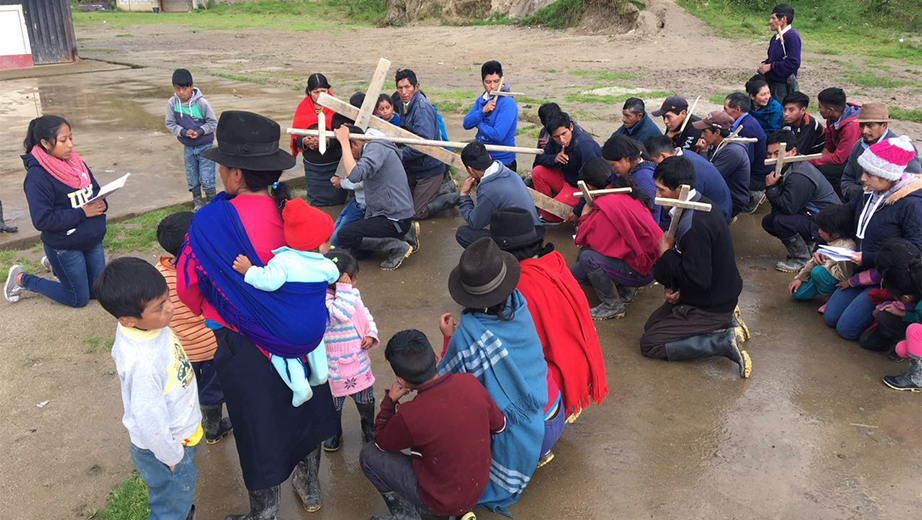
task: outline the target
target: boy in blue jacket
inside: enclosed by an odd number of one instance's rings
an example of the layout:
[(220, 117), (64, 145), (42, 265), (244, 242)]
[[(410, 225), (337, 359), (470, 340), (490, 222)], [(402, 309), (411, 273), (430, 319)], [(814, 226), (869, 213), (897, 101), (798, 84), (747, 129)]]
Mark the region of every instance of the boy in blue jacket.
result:
[[(172, 81), (175, 94), (169, 99), (165, 119), (166, 128), (184, 145), (184, 158), (188, 188), (192, 194), (195, 211), (215, 195), (215, 166), (214, 162), (201, 156), (202, 152), (212, 147), (217, 121), (215, 113), (198, 88), (194, 87), (191, 73), (185, 69), (178, 69), (173, 72)], [(203, 201), (201, 191), (204, 187), (206, 201)]]
[[(509, 96), (490, 96), (490, 92), (504, 89), (508, 90), (508, 85), (503, 84), (503, 73), (501, 64), (497, 61), (493, 60), (484, 63), (481, 68), (481, 76), (485, 93), (476, 99), (473, 106), (462, 122), (465, 130), (477, 128), (476, 141), (488, 145), (516, 146), (515, 136), (517, 128), (518, 114), (518, 109), (513, 97)], [(499, 161), (510, 170), (515, 171), (517, 166), (515, 153), (506, 152), (490, 152), (490, 156), (493, 161)]]

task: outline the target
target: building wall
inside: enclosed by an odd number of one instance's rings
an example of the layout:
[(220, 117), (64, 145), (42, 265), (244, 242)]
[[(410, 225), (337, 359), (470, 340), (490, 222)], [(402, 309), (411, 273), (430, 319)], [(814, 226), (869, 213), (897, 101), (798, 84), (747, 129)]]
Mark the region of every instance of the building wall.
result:
[(21, 5), (12, 5), (10, 6), (0, 6), (0, 70), (16, 68), (25, 68), (33, 66), (33, 62), (29, 38)]
[(152, 12), (153, 8), (160, 8), (160, 0), (117, 0), (116, 4), (119, 9), (130, 11), (137, 11)]

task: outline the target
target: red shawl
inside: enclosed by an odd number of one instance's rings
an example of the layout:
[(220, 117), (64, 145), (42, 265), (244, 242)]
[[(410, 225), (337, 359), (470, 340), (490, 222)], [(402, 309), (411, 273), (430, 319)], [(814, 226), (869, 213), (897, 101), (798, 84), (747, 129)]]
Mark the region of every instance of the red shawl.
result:
[[(306, 95), (297, 108), (292, 125), (293, 128), (302, 129), (307, 129), (318, 122), (316, 107), (310, 95)], [(331, 129), (332, 117), (336, 113), (327, 108), (321, 109), (325, 115), (326, 125), (326, 129)], [(296, 140), (297, 136), (292, 135), (290, 141), (290, 147), (292, 156), (296, 158), (300, 150), (296, 145)], [(332, 96), (332, 92), (327, 93)]]
[(588, 301), (582, 289), (567, 267), (565, 260), (561, 254), (555, 251), (536, 259), (526, 259), (521, 262), (521, 277), (517, 287), (526, 300), (542, 344), (548, 368), (561, 391), (565, 413), (568, 417), (575, 412), (580, 412), (592, 402), (600, 404), (608, 392), (603, 358), (596, 330), (590, 316)]
[(642, 276), (646, 276), (652, 268), (659, 255), (659, 241), (663, 232), (654, 221), (650, 212), (642, 203), (626, 194), (610, 194), (594, 199), (594, 211), (581, 219), (575, 241), (578, 246), (587, 247), (608, 257), (621, 259), (636, 272)]

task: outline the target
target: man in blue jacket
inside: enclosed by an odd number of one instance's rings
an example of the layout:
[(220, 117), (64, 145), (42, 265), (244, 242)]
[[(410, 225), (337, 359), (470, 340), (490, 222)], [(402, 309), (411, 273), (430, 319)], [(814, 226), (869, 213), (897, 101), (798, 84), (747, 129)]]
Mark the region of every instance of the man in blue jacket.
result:
[(623, 124), (611, 136), (625, 135), (641, 143), (645, 142), (648, 138), (663, 134), (650, 117), (645, 113), (645, 103), (639, 98), (633, 97), (626, 100), (623, 106), (622, 113), (622, 118)]
[(751, 105), (748, 95), (741, 92), (734, 92), (726, 97), (724, 103), (724, 111), (734, 119), (731, 131), (735, 131), (737, 127), (742, 126), (739, 137), (754, 138), (758, 141), (748, 145), (748, 149), (751, 167), (750, 178), (750, 201), (742, 210), (750, 214), (754, 213), (765, 200), (765, 176), (773, 169), (769, 166), (765, 166), (764, 162), (766, 158), (766, 134), (756, 119), (750, 116), (749, 112)]
[[(577, 184), (581, 167), (592, 159), (601, 156), (601, 148), (593, 138), (572, 121), (568, 113), (558, 112), (549, 115), (545, 127), (550, 137), (544, 149), (544, 153), (536, 156), (532, 173), (534, 189), (571, 207), (577, 204), (579, 197), (572, 194), (578, 190)], [(539, 210), (540, 215), (545, 222), (561, 222), (560, 218), (543, 210)]]
[[(501, 64), (497, 61), (493, 60), (484, 63), (481, 68), (481, 76), (485, 93), (476, 99), (473, 106), (462, 122), (465, 130), (477, 129), (476, 141), (483, 144), (509, 146), (516, 146), (515, 136), (517, 128), (518, 114), (518, 109), (513, 97), (509, 96), (490, 96), (490, 92), (507, 89), (508, 85), (502, 84), (503, 73)], [(498, 161), (514, 172), (517, 166), (515, 153), (506, 152), (490, 152), (490, 156), (494, 161)]]
[[(457, 205), (459, 197), (458, 193), (449, 193), (439, 194), (443, 176), (448, 168), (444, 163), (410, 146), (405, 146), (399, 149), (399, 155), (407, 174), (413, 197), (414, 219), (425, 219), (433, 214)], [(395, 78), (399, 100), (398, 107), (400, 118), (400, 126), (423, 139), (434, 140), (442, 140), (435, 109), (422, 92), (415, 73), (408, 69), (397, 70)]]
[[(670, 139), (663, 135), (648, 139), (644, 144), (652, 162), (658, 165), (669, 157), (678, 156), (687, 158), (693, 166), (695, 171), (695, 182), (694, 189), (712, 202), (724, 217), (725, 222), (729, 223), (732, 218), (732, 206), (731, 197), (728, 186), (719, 172), (711, 163), (693, 151), (674, 148)], [(660, 226), (667, 229), (669, 221), (669, 212), (663, 211), (660, 218)]]
[[(486, 227), (490, 224), (492, 215), (495, 211), (516, 208), (528, 211), (537, 227), (541, 225), (533, 200), (521, 178), (513, 171), (503, 165), (500, 161), (492, 159), (483, 144), (475, 142), (467, 145), (461, 152), (461, 158), (470, 176), (464, 183), (461, 189), (459, 210), (468, 225), (459, 227), (456, 233), (456, 239), (461, 246), (466, 248), (479, 238), (490, 236), (490, 232)], [(476, 185), (476, 205), (470, 195)]]
[(769, 25), (773, 34), (767, 52), (767, 59), (758, 66), (758, 73), (764, 75), (769, 85), (772, 97), (780, 103), (789, 93), (799, 91), (797, 75), (801, 62), (801, 52), (802, 44), (800, 36), (791, 26), (794, 19), (794, 10), (789, 4), (778, 4), (773, 8), (769, 21)]

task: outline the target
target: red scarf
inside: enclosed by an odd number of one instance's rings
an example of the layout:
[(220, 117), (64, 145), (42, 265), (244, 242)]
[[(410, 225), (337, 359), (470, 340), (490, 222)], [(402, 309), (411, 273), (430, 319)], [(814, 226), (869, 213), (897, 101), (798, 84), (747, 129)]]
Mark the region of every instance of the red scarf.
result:
[(596, 198), (594, 211), (580, 221), (575, 241), (578, 246), (587, 247), (608, 257), (621, 259), (642, 276), (647, 276), (659, 256), (659, 241), (663, 232), (654, 221), (650, 212), (642, 203), (626, 194), (610, 194)]
[(526, 259), (521, 262), (521, 276), (517, 288), (526, 300), (543, 347), (548, 368), (561, 391), (565, 414), (569, 416), (588, 407), (591, 401), (599, 405), (608, 393), (603, 357), (596, 330), (590, 316), (588, 302), (584, 292), (567, 267), (565, 259), (560, 253), (554, 251), (536, 259)]
[[(293, 128), (302, 129), (307, 129), (311, 126), (317, 124), (318, 120), (316, 107), (310, 95), (306, 95), (297, 108), (292, 125)], [(325, 114), (326, 126), (328, 130), (332, 128), (331, 126), (333, 115), (336, 113), (326, 107), (321, 110)], [(292, 156), (296, 158), (301, 150), (296, 144), (296, 140), (297, 136), (292, 135), (290, 141), (290, 147)], [(332, 96), (332, 92), (327, 93)]]
[(50, 155), (40, 145), (35, 145), (30, 153), (49, 174), (57, 180), (70, 187), (76, 189), (85, 189), (91, 182), (88, 169), (84, 162), (76, 152), (72, 152), (70, 158), (65, 161)]

